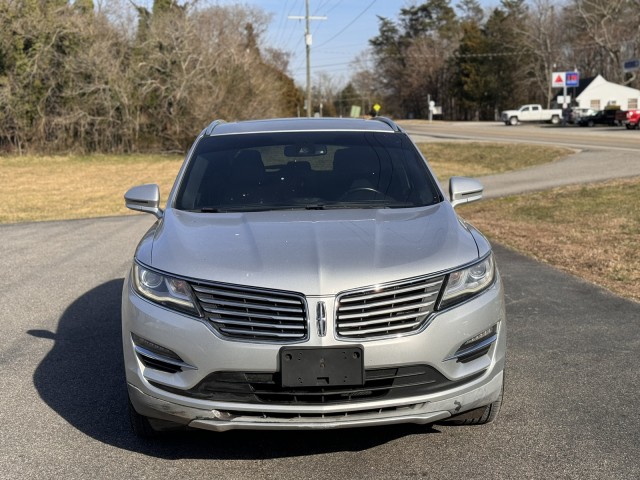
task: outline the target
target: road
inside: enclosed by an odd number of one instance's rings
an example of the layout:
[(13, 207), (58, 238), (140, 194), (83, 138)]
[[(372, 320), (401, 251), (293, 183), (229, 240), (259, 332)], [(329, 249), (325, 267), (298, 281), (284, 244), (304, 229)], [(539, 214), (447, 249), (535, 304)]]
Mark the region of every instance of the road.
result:
[(444, 122), (408, 121), (401, 124), (415, 141), (466, 141), (524, 143), (565, 147), (575, 149), (575, 153), (560, 161), (499, 175), (492, 175), (479, 178), (485, 188), (485, 198), (489, 198), (548, 189), (567, 185), (593, 183), (613, 179), (640, 176), (640, 130), (629, 131), (621, 127), (600, 127), (588, 128), (530, 124), (513, 127), (497, 122)]
[(594, 127), (560, 126), (544, 124), (521, 124), (517, 126), (506, 126), (500, 122), (436, 122), (430, 123), (426, 121), (401, 121), (400, 124), (414, 139), (419, 141), (421, 137), (445, 140), (473, 140), (554, 145), (583, 150), (590, 149), (612, 151), (640, 152), (640, 130), (627, 130), (622, 127)]
[(506, 287), (509, 337), (505, 404), (496, 424), (475, 427), (405, 426), (330, 432), (194, 432), (151, 443), (140, 442), (130, 434), (126, 413), (126, 395), (121, 355), (119, 313), (120, 292), (137, 241), (153, 221), (151, 215), (0, 226), (0, 349), (2, 401), (0, 408), (0, 479), (172, 478), (269, 479), (283, 478), (478, 479), (509, 478), (640, 479), (640, 397), (637, 390), (640, 383), (640, 305), (615, 296), (599, 288), (496, 245), (496, 253)]

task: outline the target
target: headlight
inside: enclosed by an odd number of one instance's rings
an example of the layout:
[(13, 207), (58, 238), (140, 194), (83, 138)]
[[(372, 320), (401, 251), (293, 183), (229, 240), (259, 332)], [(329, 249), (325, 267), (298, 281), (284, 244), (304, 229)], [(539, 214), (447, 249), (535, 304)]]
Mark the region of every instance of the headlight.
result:
[(495, 274), (495, 267), (492, 253), (479, 262), (464, 269), (449, 274), (444, 292), (439, 305), (439, 309), (445, 308), (457, 303), (459, 303), (477, 294), (489, 287), (493, 282)]
[(132, 284), (134, 290), (141, 296), (153, 302), (158, 303), (170, 308), (192, 314), (199, 314), (193, 300), (191, 288), (186, 281), (170, 277), (144, 267), (134, 262), (132, 275), (133, 279)]

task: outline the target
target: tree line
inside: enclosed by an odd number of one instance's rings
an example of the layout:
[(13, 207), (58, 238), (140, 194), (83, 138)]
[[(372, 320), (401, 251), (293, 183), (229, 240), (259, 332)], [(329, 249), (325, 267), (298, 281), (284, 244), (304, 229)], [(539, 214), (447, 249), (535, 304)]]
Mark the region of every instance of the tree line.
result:
[(622, 64), (626, 60), (640, 57), (640, 0), (502, 0), (497, 8), (485, 12), (477, 0), (461, 0), (454, 5), (448, 0), (429, 0), (400, 10), (397, 21), (379, 17), (379, 32), (370, 40), (371, 58), (368, 66), (360, 69), (351, 83), (350, 88), (375, 71), (374, 91), (367, 94), (385, 102), (385, 113), (400, 117), (413, 116), (424, 119), (428, 114), (430, 98), (443, 107), (443, 118), (469, 120), (494, 120), (501, 110), (525, 103), (539, 103), (549, 106), (558, 91), (551, 88), (552, 72), (578, 70), (582, 79), (600, 74), (609, 81), (639, 88), (640, 81), (635, 74), (623, 72)]
[[(270, 19), (262, 10), (243, 5), (225, 7), (195, 0), (154, 0), (149, 8), (128, 0), (0, 0), (0, 152), (93, 152), (184, 151), (197, 133), (214, 118), (233, 120), (303, 115), (303, 94), (288, 73), (288, 52), (263, 46), (262, 38)], [(607, 80), (639, 88), (640, 81), (635, 74), (622, 72), (622, 61), (640, 57), (640, 0), (501, 0), (498, 6), (485, 12), (477, 0), (425, 0), (400, 9), (396, 19), (379, 18), (378, 32), (370, 39), (370, 48), (357, 57), (346, 85), (326, 73), (320, 73), (314, 86), (315, 110), (326, 116), (348, 116), (352, 105), (361, 106), (365, 115), (376, 102), (383, 105), (382, 114), (399, 118), (427, 118), (430, 99), (442, 107), (443, 119), (494, 120), (501, 110), (532, 102), (549, 106), (558, 91), (550, 88), (551, 72), (578, 70), (582, 78), (602, 74)]]
[(258, 42), (268, 23), (268, 18), (262, 11), (244, 6), (194, 8), (192, 4), (168, 0), (155, 0), (150, 10), (130, 1), (134, 12), (123, 2), (112, 1), (97, 5), (91, 0), (0, 0), (0, 151), (20, 153), (24, 151), (57, 152), (72, 150), (90, 152), (183, 151), (199, 131), (215, 118), (239, 119), (294, 115), (301, 98), (292, 79), (285, 74), (287, 57), (284, 52), (257, 48)]

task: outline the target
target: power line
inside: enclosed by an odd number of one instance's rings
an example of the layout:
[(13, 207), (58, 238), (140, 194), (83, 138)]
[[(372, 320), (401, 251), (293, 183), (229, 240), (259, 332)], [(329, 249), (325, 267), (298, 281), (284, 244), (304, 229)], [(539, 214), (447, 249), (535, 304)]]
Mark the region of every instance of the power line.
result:
[[(291, 61), (294, 61), (298, 56), (298, 52), (300, 48), (301, 44), (296, 41), (295, 46), (292, 50), (290, 46), (294, 33), (298, 30), (297, 26), (291, 22), (288, 22), (286, 25), (291, 27), (289, 35), (283, 45), (278, 48), (289, 53)], [(288, 18), (293, 13), (296, 6), (295, 1), (287, 15)], [(295, 65), (299, 65), (302, 60), (301, 60)]]
[(280, 17), (278, 24), (276, 33), (276, 37), (274, 39), (272, 44), (277, 45), (282, 33), (284, 29), (284, 20), (286, 17), (285, 13), (287, 9), (289, 0), (286, 0), (284, 5), (282, 9), (282, 14)]
[[(346, 54), (351, 55), (351, 52), (346, 52), (342, 49), (347, 49), (357, 47), (362, 47), (362, 44), (353, 44), (349, 45), (341, 45), (329, 48), (330, 49), (316, 49), (317, 52), (321, 52), (326, 55), (326, 54), (337, 55), (344, 55)], [(360, 51), (356, 55), (363, 51), (367, 51), (369, 47), (365, 47)]]
[(336, 4), (325, 13), (325, 15), (327, 15), (334, 10), (341, 4), (343, 0), (338, 0)]
[(373, 0), (367, 7), (350, 22), (341, 30), (329, 39), (316, 47), (317, 48), (319, 48), (325, 45), (333, 40), (339, 36), (343, 33), (352, 25), (377, 2), (377, 0)]
[(324, 8), (324, 6), (331, 0), (323, 0), (316, 8), (313, 14), (315, 15), (319, 13), (322, 8)]
[[(314, 65), (315, 68), (331, 67), (336, 66), (344, 66), (349, 65), (353, 62), (349, 61), (351, 62), (344, 62), (328, 64), (318, 65)], [(300, 71), (305, 70), (305, 67), (301, 67), (299, 68), (292, 70), (294, 71)]]
[[(290, 34), (285, 43), (285, 47), (289, 45), (293, 36), (293, 34), (296, 30), (296, 27), (289, 22), (288, 21), (287, 26), (291, 26)], [(292, 14), (296, 6), (296, 3), (294, 2), (291, 7), (287, 15), (287, 19)]]
[(304, 18), (305, 22), (305, 35), (306, 57), (306, 79), (307, 101), (307, 116), (311, 118), (311, 76), (310, 53), (312, 41), (312, 35), (310, 32), (310, 20), (326, 20), (328, 17), (310, 16), (309, 11), (309, 0), (305, 0), (305, 17), (293, 16), (287, 17), (290, 19), (299, 19)]

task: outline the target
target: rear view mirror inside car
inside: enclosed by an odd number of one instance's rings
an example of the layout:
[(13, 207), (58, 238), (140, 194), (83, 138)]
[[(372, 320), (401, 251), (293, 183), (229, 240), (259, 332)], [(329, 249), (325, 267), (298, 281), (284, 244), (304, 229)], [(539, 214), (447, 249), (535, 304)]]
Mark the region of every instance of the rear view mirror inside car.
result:
[(295, 144), (285, 146), (284, 155), (287, 157), (306, 157), (326, 155), (327, 153), (327, 145), (311, 144)]

